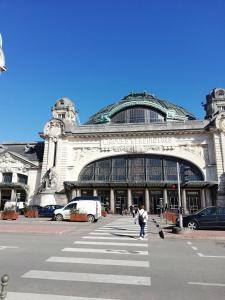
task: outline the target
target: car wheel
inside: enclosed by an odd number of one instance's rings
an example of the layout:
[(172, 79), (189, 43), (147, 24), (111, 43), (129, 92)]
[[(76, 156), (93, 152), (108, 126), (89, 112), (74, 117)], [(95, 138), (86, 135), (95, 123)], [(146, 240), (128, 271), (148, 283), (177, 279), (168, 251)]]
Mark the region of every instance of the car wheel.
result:
[(198, 228), (198, 224), (194, 221), (189, 221), (187, 225), (187, 227), (191, 229), (192, 230), (197, 230)]
[(58, 221), (62, 221), (63, 220), (63, 216), (61, 214), (57, 214), (55, 217), (55, 220)]
[(94, 216), (92, 215), (88, 215), (88, 222), (89, 222), (93, 223), (95, 220)]

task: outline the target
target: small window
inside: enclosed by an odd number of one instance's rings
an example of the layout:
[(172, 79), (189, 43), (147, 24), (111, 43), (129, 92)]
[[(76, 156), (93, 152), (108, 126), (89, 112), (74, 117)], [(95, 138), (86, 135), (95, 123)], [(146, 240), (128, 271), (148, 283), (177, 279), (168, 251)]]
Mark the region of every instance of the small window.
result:
[(17, 174), (18, 180), (18, 182), (23, 184), (27, 184), (28, 180), (28, 176), (21, 174)]
[(12, 173), (3, 173), (3, 182), (6, 183), (12, 183)]
[(63, 119), (65, 119), (65, 113), (61, 114), (58, 114), (58, 118)]

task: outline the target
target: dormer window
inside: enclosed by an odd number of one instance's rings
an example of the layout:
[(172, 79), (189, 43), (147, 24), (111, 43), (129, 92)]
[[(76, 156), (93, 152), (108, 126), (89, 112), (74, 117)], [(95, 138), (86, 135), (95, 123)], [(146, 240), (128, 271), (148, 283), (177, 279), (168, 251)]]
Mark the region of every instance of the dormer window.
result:
[(222, 97), (225, 95), (224, 90), (220, 90), (217, 92), (217, 96)]
[(65, 113), (61, 113), (63, 114), (58, 114), (58, 118), (63, 119), (65, 119)]
[(64, 101), (62, 99), (60, 102), (61, 105), (64, 105)]

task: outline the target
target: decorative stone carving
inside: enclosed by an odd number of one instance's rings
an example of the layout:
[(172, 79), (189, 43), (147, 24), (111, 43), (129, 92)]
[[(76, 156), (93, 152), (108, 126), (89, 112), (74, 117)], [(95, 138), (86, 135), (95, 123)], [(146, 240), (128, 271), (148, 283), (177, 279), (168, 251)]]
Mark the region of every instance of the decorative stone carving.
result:
[(24, 148), (24, 152), (27, 153), (33, 153), (34, 151), (34, 146), (30, 145), (31, 144), (26, 144)]
[(58, 182), (57, 175), (57, 174), (54, 167), (53, 167), (49, 169), (42, 178), (41, 181), (41, 183), (39, 187), (38, 192), (39, 193), (43, 191), (50, 190), (56, 190), (57, 186), (57, 180)]
[(17, 160), (10, 155), (11, 154), (7, 152), (1, 156), (0, 159), (0, 171), (3, 172), (19, 172), (26, 173), (31, 166), (29, 164), (25, 164), (18, 160)]
[(225, 132), (225, 112), (223, 112), (219, 114), (216, 119), (216, 128), (220, 131)]
[(62, 121), (58, 119), (53, 119), (47, 123), (44, 128), (44, 136), (52, 138), (57, 138), (61, 135), (64, 134), (65, 130), (63, 121)]
[(91, 153), (95, 153), (100, 151), (100, 148), (98, 147), (81, 147), (79, 148), (72, 148), (74, 149), (73, 160), (76, 161), (81, 159), (87, 155), (90, 155)]
[(0, 145), (0, 153), (4, 152), (7, 148), (8, 147), (3, 146), (5, 145)]
[(191, 145), (188, 144), (180, 146), (181, 149), (191, 153), (200, 158), (204, 160), (206, 164), (209, 164), (209, 160), (208, 145), (205, 144), (201, 145), (202, 144), (195, 145)]

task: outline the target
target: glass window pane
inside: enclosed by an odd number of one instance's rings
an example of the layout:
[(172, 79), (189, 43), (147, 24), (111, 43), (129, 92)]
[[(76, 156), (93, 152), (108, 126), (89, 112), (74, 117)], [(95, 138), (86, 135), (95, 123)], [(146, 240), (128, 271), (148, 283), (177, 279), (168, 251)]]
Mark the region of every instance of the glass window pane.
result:
[(164, 164), (165, 180), (168, 181), (176, 181), (177, 179), (177, 165), (176, 161), (168, 160), (164, 160)]
[(129, 161), (129, 167), (128, 180), (133, 181), (145, 181), (145, 175), (144, 162), (144, 158), (131, 158)]
[(6, 183), (11, 183), (12, 181), (12, 173), (3, 173), (3, 182)]
[(112, 161), (112, 181), (126, 181), (127, 168), (126, 159), (124, 158), (114, 158)]
[(150, 180), (154, 180), (158, 181), (163, 180), (162, 159), (155, 159), (157, 158), (151, 159), (152, 158), (147, 158), (146, 161), (146, 168), (147, 180), (152, 181)]

